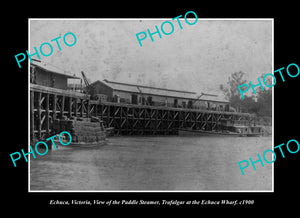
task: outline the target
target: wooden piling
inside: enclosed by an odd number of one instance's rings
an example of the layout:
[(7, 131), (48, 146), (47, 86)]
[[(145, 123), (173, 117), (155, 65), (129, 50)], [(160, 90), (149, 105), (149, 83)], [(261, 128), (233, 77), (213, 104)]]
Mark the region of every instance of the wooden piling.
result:
[(31, 143), (34, 139), (34, 91), (30, 91), (30, 141)]
[(46, 106), (45, 111), (46, 109), (45, 114), (46, 112), (45, 117), (46, 115), (45, 119), (45, 123), (46, 127), (45, 126), (46, 130), (46, 136), (49, 137), (50, 135), (50, 124), (49, 120), (50, 122), (49, 115), (49, 93), (46, 93), (45, 95)]
[(37, 121), (38, 119), (37, 124), (37, 132), (38, 130), (37, 135), (38, 139), (42, 138), (41, 137), (41, 132), (42, 128), (41, 130), (42, 125), (41, 112), (41, 92), (37, 92), (36, 95), (37, 93)]
[[(42, 137), (45, 132), (47, 136), (51, 131), (50, 118), (52, 114), (53, 120), (64, 116), (71, 117), (71, 116), (80, 117), (100, 116), (106, 124), (107, 127), (114, 127), (116, 134), (125, 135), (168, 135), (177, 133), (176, 129), (183, 127), (187, 127), (196, 129), (213, 130), (218, 130), (220, 123), (220, 119), (223, 118), (234, 120), (248, 120), (253, 119), (249, 114), (219, 111), (215, 111), (161, 106), (139, 105), (125, 104), (120, 103), (88, 100), (89, 96), (85, 94), (63, 90), (31, 84), (30, 91), (30, 123), (31, 138), (36, 129), (36, 137)], [(51, 108), (50, 106), (51, 99)]]

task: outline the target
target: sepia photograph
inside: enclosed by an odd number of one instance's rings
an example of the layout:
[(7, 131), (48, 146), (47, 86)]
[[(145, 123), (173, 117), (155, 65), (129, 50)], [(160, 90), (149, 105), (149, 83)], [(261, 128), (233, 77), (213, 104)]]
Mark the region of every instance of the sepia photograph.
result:
[[(273, 115), (274, 109), (273, 78), (264, 75), (274, 73), (274, 34), (273, 19), (201, 19), (189, 12), (188, 16), (178, 18), (79, 19), (52, 19), (32, 18), (28, 19), (28, 60), (22, 60), (22, 55), (18, 56), (17, 63), (18, 67), (24, 67), (23, 63), (28, 61), (28, 143), (36, 156), (28, 156), (28, 192), (34, 192), (242, 192), (274, 192), (274, 172), (272, 160), (272, 152), (264, 152), (273, 149), (273, 140), (274, 128)], [(248, 86), (248, 91), (239, 89), (241, 85)]]

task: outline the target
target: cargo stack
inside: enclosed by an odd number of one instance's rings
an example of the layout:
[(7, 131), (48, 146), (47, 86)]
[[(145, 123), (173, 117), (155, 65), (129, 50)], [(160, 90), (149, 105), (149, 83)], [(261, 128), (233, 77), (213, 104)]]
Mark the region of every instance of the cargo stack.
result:
[(86, 143), (97, 143), (104, 142), (106, 138), (105, 128), (104, 127), (102, 121), (96, 120), (98, 119), (82, 118), (74, 118), (72, 119), (56, 119), (54, 120), (52, 128), (53, 134), (58, 134), (63, 131), (67, 131), (71, 134), (72, 138), (72, 142), (79, 143), (83, 142)]

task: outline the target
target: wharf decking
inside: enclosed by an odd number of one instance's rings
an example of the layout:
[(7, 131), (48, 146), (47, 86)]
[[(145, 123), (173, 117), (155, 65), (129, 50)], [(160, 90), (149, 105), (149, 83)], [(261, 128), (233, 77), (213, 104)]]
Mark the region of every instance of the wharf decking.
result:
[(178, 134), (178, 128), (189, 127), (194, 129), (215, 130), (219, 128), (221, 118), (250, 122), (254, 122), (256, 118), (252, 115), (247, 113), (242, 113), (182, 108), (178, 108), (162, 106), (157, 106), (139, 105), (110, 102), (103, 102), (91, 100), (89, 95), (77, 92), (58, 89), (34, 84), (30, 84), (30, 130), (31, 136), (35, 135), (38, 139), (42, 139), (51, 135), (51, 124), (53, 120), (64, 116), (71, 117), (89, 117), (94, 116), (102, 118), (108, 127), (114, 127), (115, 135), (174, 135)]

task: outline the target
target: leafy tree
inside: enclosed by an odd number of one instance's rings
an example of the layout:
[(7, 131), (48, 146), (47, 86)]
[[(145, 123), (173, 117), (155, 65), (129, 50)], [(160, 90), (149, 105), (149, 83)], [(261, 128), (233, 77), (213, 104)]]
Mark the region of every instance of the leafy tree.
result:
[[(257, 115), (262, 116), (272, 116), (272, 88), (264, 86), (264, 91), (260, 89), (259, 90), (257, 94), (257, 104), (258, 110)], [(265, 80), (266, 84), (270, 85), (273, 84), (271, 77), (266, 77)], [(261, 82), (263, 80), (263, 76), (265, 75), (261, 75), (260, 78)]]
[[(224, 92), (225, 95), (230, 102), (231, 106), (235, 107), (239, 111), (244, 112), (253, 113), (259, 116), (272, 116), (272, 89), (264, 86), (264, 91), (260, 89), (256, 89), (257, 94), (246, 95), (243, 100), (237, 87), (248, 82), (243, 78), (245, 74), (241, 71), (237, 72), (233, 72), (228, 78), (227, 85), (220, 84), (220, 90)], [(270, 78), (266, 78), (265, 82), (270, 85), (272, 84), (272, 80)], [(260, 79), (262, 82), (263, 74)], [(251, 90), (247, 93), (250, 94)]]
[(243, 77), (244, 77), (245, 73), (241, 71), (237, 72), (235, 72), (231, 74), (228, 78), (227, 85), (220, 84), (220, 90), (225, 94), (226, 98), (230, 101), (231, 105), (237, 109), (239, 111), (241, 108), (242, 103), (241, 102), (241, 96), (239, 91), (237, 87), (247, 82)]

